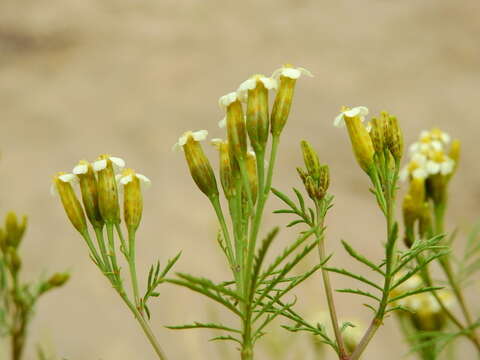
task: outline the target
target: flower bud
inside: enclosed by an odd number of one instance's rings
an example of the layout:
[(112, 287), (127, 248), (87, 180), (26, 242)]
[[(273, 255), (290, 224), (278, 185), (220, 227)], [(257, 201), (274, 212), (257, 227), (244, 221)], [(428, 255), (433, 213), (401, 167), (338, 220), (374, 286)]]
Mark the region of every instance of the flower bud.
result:
[(69, 280), (70, 276), (68, 273), (55, 273), (55, 274), (51, 276), (49, 280), (41, 284), (39, 291), (40, 294), (44, 294), (46, 292), (55, 288), (61, 287)]
[(276, 88), (276, 80), (260, 75), (255, 75), (241, 84), (237, 92), (240, 98), (246, 101), (246, 126), (252, 147), (257, 152), (263, 152), (269, 136), (269, 115), (268, 90)]
[(106, 224), (116, 224), (120, 223), (120, 212), (116, 177), (114, 165), (118, 168), (123, 168), (125, 164), (123, 160), (119, 158), (111, 157), (108, 155), (101, 155), (93, 164), (93, 168), (97, 173), (98, 183), (97, 181), (98, 195), (98, 201), (100, 213)]
[(352, 117), (345, 115), (345, 122), (349, 135), (354, 153), (358, 163), (363, 170), (368, 174), (370, 174), (374, 161), (373, 157), (375, 152), (372, 141), (368, 132), (363, 124), (360, 116), (356, 115)]
[(304, 140), (301, 143), (301, 148), (305, 165), (309, 174), (315, 178), (319, 179), (320, 173), (320, 164), (319, 159), (317, 154), (311, 145), (311, 144)]
[(227, 141), (223, 141), (220, 139), (212, 139), (212, 144), (216, 147), (219, 152), (220, 164), (220, 178), (222, 187), (226, 198), (230, 200), (232, 198), (236, 195), (236, 179), (234, 169), (234, 165), (232, 161), (233, 160), (230, 155), (230, 150)]
[(6, 245), (15, 248), (17, 248), (21, 241), (25, 232), (27, 224), (27, 217), (23, 215), (22, 223), (18, 223), (17, 217), (14, 212), (9, 212), (6, 217), (5, 221), (6, 241)]
[(79, 178), (80, 187), (82, 196), (82, 201), (85, 209), (86, 215), (93, 227), (98, 228), (102, 228), (104, 224), (104, 221), (100, 212), (98, 193), (98, 185), (92, 165), (88, 162), (83, 160), (71, 171)]
[(87, 231), (87, 227), (85, 215), (82, 207), (75, 193), (71, 183), (76, 180), (76, 175), (60, 172), (54, 178), (54, 186), (58, 193), (66, 213), (69, 219), (76, 230), (83, 234)]
[(271, 132), (273, 136), (279, 136), (283, 129), (287, 121), (289, 115), (294, 93), (295, 84), (297, 79), (303, 74), (309, 76), (313, 76), (308, 70), (301, 68), (295, 68), (291, 65), (284, 65), (283, 67), (275, 71), (272, 77), (278, 80), (278, 90), (274, 102), (271, 115)]
[(136, 172), (131, 169), (125, 169), (119, 179), (120, 185), (124, 186), (124, 221), (129, 231), (136, 231), (141, 221), (143, 209), (143, 200), (141, 187), (141, 183), (150, 184), (150, 180), (145, 176)]
[(219, 103), (226, 111), (226, 119), (228, 143), (235, 158), (239, 162), (245, 160), (247, 151), (247, 138), (245, 120), (242, 105), (236, 92), (232, 92), (220, 98)]
[(386, 146), (386, 141), (387, 125), (388, 117), (386, 117), (385, 113), (382, 113), (381, 119), (373, 118), (371, 121), (371, 126), (370, 135), (376, 154), (383, 154)]
[(19, 256), (15, 248), (10, 247), (8, 250), (8, 255), (10, 268), (12, 272), (12, 273), (17, 274), (21, 268), (22, 264), (21, 258)]
[(330, 177), (329, 166), (327, 165), (322, 165), (320, 168), (320, 176), (318, 182), (319, 182), (319, 186), (320, 192), (322, 194), (322, 198), (325, 195), (328, 190), (330, 183)]
[(388, 115), (387, 136), (386, 138), (387, 144), (389, 150), (396, 162), (400, 162), (403, 156), (404, 146), (403, 135), (398, 122), (397, 118), (387, 114), (389, 113), (384, 113), (383, 117)]
[(0, 229), (0, 252), (4, 254), (6, 253), (7, 249), (7, 238), (5, 232), (1, 227)]
[(188, 131), (181, 136), (175, 147), (180, 147), (183, 149), (185, 156), (192, 178), (199, 188), (207, 197), (218, 196), (218, 190), (214, 172), (208, 159), (205, 155), (199, 141), (204, 140), (207, 136), (208, 132), (204, 129), (196, 132)]

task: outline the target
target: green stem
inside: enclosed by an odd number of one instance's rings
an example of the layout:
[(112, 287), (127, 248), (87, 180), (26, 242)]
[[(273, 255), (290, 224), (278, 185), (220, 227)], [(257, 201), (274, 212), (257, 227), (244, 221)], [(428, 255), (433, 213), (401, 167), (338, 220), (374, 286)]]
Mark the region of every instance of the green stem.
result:
[(210, 200), (215, 211), (222, 231), (223, 237), (225, 241), (226, 247), (226, 251), (229, 264), (234, 274), (236, 280), (238, 283), (238, 273), (239, 271), (238, 264), (236, 264), (235, 258), (233, 252), (232, 244), (230, 238), (229, 232), (227, 227), (221, 206), (218, 195), (210, 196)]
[(103, 234), (103, 229), (101, 228), (95, 227), (94, 229), (98, 245), (99, 245), (100, 252), (103, 262), (104, 265), (104, 269), (100, 269), (110, 278), (113, 274), (112, 270), (108, 256), (107, 250), (105, 244), (105, 240)]
[(107, 224), (106, 226), (107, 230), (108, 246), (109, 256), (114, 276), (114, 278), (118, 281), (116, 282), (120, 282), (120, 271), (117, 262), (115, 246), (113, 228), (113, 224)]
[(139, 290), (138, 283), (136, 268), (135, 253), (136, 253), (135, 248), (135, 241), (136, 243), (135, 234), (135, 229), (128, 229), (128, 261), (131, 278), (133, 291), (135, 302), (137, 308), (142, 314), (142, 308), (140, 302)]
[(86, 242), (92, 256), (94, 260), (100, 268), (104, 271), (105, 267), (105, 266), (100, 258), (91, 238), (87, 230), (86, 232), (81, 233), (82, 236)]
[[(379, 307), (369, 327), (352, 354), (350, 360), (358, 360), (362, 354), (382, 323), (387, 309), (392, 279), (392, 275), (395, 265), (395, 238), (393, 238), (395, 193), (398, 174), (399, 165), (397, 162), (393, 176), (391, 179), (386, 173), (387, 184), (385, 184), (384, 198), (386, 207), (385, 212), (387, 232), (386, 257), (386, 266), (383, 293)], [(375, 184), (377, 193), (383, 191), (381, 184)]]
[(122, 299), (131, 311), (137, 321), (140, 325), (146, 336), (160, 360), (167, 360), (167, 357), (160, 345), (149, 325), (135, 306), (128, 298), (126, 294), (122, 291), (118, 289), (118, 293)]
[[(341, 333), (339, 325), (338, 318), (333, 297), (333, 293), (330, 281), (329, 272), (322, 266), (321, 272), (328, 306), (333, 330), (334, 330), (335, 337), (338, 347), (339, 356), (341, 360), (348, 359), (348, 356), (345, 349), (345, 345)], [(324, 225), (325, 211), (321, 211), (320, 205), (318, 201), (315, 201), (316, 213), (317, 214), (315, 235), (320, 239), (318, 245), (319, 258), (322, 264), (326, 258), (325, 241), (325, 237), (323, 233), (324, 229)]]

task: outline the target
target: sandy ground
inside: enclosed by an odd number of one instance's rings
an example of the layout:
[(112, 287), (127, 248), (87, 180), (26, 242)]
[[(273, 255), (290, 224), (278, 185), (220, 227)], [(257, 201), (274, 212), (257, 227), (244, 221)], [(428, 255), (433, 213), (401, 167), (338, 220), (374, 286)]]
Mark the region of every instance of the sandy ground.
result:
[[(206, 200), (195, 188), (181, 156), (170, 151), (179, 134), (188, 129), (208, 129), (214, 137), (223, 136), (215, 124), (223, 116), (216, 105), (218, 97), (234, 89), (252, 73), (269, 73), (285, 62), (307, 67), (316, 78), (300, 80), (293, 110), (283, 138), (274, 186), (286, 190), (299, 184), (294, 169), (301, 162), (297, 143), (305, 137), (317, 147), (323, 161), (330, 164), (336, 204), (328, 220), (328, 250), (335, 252), (334, 263), (360, 271), (364, 271), (345, 256), (338, 241), (344, 237), (373, 257), (380, 259), (383, 222), (367, 189), (367, 180), (354, 162), (345, 131), (332, 128), (332, 120), (342, 104), (367, 105), (374, 113), (386, 108), (400, 118), (408, 143), (423, 129), (438, 125), (463, 141), (464, 152), (460, 174), (455, 178), (449, 222), (469, 228), (479, 213), (478, 113), (480, 3), (474, 0), (334, 1), (292, 0), (249, 1), (151, 0), (1, 0), (0, 5), (0, 155), (0, 213), (12, 209), (30, 216), (30, 228), (22, 250), (25, 258), (25, 278), (31, 278), (40, 271), (71, 270), (73, 277), (69, 286), (42, 300), (32, 328), (27, 357), (32, 360), (35, 343), (42, 342), (66, 359), (154, 359), (154, 355), (129, 314), (86, 256), (86, 248), (67, 221), (58, 201), (49, 197), (49, 182), (54, 171), (70, 170), (79, 158), (93, 159), (100, 153), (109, 153), (126, 158), (128, 165), (149, 176), (154, 185), (146, 195), (144, 221), (139, 234), (138, 261), (142, 280), (149, 265), (158, 259), (164, 262), (182, 248), (183, 256), (176, 269), (224, 280), (228, 272), (215, 242), (215, 222)], [(165, 286), (158, 301), (152, 305), (154, 329), (172, 359), (221, 359), (235, 354), (235, 349), (206, 341), (214, 334), (200, 331), (171, 332), (162, 325), (221, 318), (225, 315), (201, 297), (181, 289)], [(292, 359), (308, 358), (298, 350), (307, 348), (309, 337), (276, 331), (259, 345), (259, 358)], [(365, 359), (399, 359), (405, 354), (395, 322), (390, 318), (365, 354)], [(305, 314), (325, 310), (319, 276), (298, 290), (298, 307)], [(341, 317), (368, 320), (370, 314), (357, 297), (337, 295)], [(286, 224), (285, 216), (268, 215), (264, 233), (274, 224)], [(276, 356), (267, 349), (272, 342), (280, 343), (286, 352)], [(279, 245), (290, 242), (294, 233), (283, 230)], [(356, 286), (347, 280), (335, 277), (337, 287)], [(468, 344), (462, 358), (474, 358)], [(277, 201), (269, 202), (269, 211), (279, 206)]]

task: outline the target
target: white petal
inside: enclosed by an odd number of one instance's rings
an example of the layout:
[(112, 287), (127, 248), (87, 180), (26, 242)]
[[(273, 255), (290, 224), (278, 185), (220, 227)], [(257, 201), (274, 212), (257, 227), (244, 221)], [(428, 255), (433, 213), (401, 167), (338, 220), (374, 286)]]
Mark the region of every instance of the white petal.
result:
[(57, 193), (57, 188), (53, 182), (50, 186), (50, 192), (51, 196), (56, 196), (58, 192)]
[(237, 91), (240, 92), (248, 92), (246, 91), (251, 90), (255, 89), (257, 81), (257, 79), (255, 78), (249, 78), (249, 79), (241, 83)]
[(426, 179), (428, 175), (428, 173), (424, 170), (426, 169), (420, 168), (416, 168), (412, 173), (412, 177), (418, 179)]
[(278, 81), (277, 83), (276, 79), (267, 77), (261, 77), (260, 80), (262, 82), (266, 89), (271, 90), (273, 89), (274, 90), (278, 88)]
[(426, 165), (426, 169), (429, 174), (434, 174), (432, 175), (439, 173), (440, 169), (440, 164), (437, 163), (433, 161), (428, 161)]
[(412, 143), (409, 147), (409, 152), (412, 153), (417, 153), (420, 149), (420, 143), (416, 142), (414, 143)]
[(107, 164), (107, 160), (105, 159), (101, 159), (103, 160), (98, 160), (96, 161), (92, 164), (94, 171), (100, 171), (106, 168)]
[(132, 181), (132, 175), (130, 174), (131, 175), (122, 176), (119, 181), (121, 183), (119, 184), (125, 185)]
[(120, 183), (120, 181), (123, 176), (122, 174), (116, 174), (115, 177), (116, 182), (119, 183)]
[(69, 182), (74, 182), (76, 179), (76, 175), (69, 173), (67, 174), (63, 174), (57, 177), (61, 180), (61, 181), (66, 183)]
[(88, 171), (88, 165), (84, 164), (79, 164), (73, 168), (72, 173), (77, 175), (82, 174), (86, 174)]
[(447, 160), (441, 164), (441, 174), (444, 175), (450, 174), (453, 171), (454, 167), (454, 161), (450, 159), (448, 160)]
[(125, 166), (125, 161), (122, 159), (118, 157), (110, 157), (109, 159), (111, 160), (113, 164), (117, 166), (119, 168), (124, 168)]
[(222, 109), (226, 109), (230, 104), (238, 100), (237, 93), (235, 92), (231, 92), (219, 98), (219, 105)]
[(178, 141), (176, 145), (180, 146), (184, 146), (185, 145), (187, 141), (189, 136), (191, 135), (190, 132), (187, 132), (181, 136)]
[(314, 75), (308, 70), (304, 68), (300, 67), (298, 68), (297, 68), (302, 74), (303, 75), (310, 77), (314, 77)]
[(335, 127), (339, 127), (340, 128), (345, 126), (344, 118), (344, 114), (342, 113), (341, 113), (335, 118), (333, 123)]
[(437, 151), (441, 151), (443, 149), (443, 145), (440, 141), (436, 140), (435, 140), (430, 143), (432, 149), (436, 150)]
[(451, 138), (449, 134), (443, 132), (441, 135), (441, 140), (446, 144), (448, 144), (450, 142)]
[(362, 118), (368, 115), (369, 111), (367, 107), (363, 106), (359, 106), (343, 112), (345, 116), (349, 117), (351, 117), (349, 118), (358, 116)]
[(218, 126), (221, 128), (225, 128), (226, 126), (226, 117), (222, 118), (218, 123)]
[(143, 183), (146, 185), (150, 185), (151, 184), (151, 180), (149, 178), (142, 174), (138, 173), (136, 173), (137, 178)]
[(283, 68), (281, 72), (281, 75), (292, 79), (299, 79), (302, 74), (302, 73), (299, 69), (295, 68)]
[(420, 153), (415, 153), (412, 157), (411, 161), (415, 163), (420, 166), (424, 166), (427, 160), (427, 157), (424, 155)]
[(194, 132), (193, 131), (192, 136), (195, 141), (202, 141), (206, 139), (208, 135), (208, 131), (206, 130), (200, 130), (198, 131)]
[(408, 167), (403, 167), (399, 174), (399, 179), (403, 182), (404, 182), (408, 179), (409, 175), (409, 172)]

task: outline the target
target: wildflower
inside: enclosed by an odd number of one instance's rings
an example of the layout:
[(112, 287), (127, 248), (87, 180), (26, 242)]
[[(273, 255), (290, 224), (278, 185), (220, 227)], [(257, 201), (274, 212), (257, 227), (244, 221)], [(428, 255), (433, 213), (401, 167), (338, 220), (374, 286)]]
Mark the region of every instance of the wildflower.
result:
[(216, 147), (219, 152), (220, 162), (220, 179), (225, 196), (229, 200), (236, 195), (236, 177), (238, 177), (238, 168), (235, 172), (235, 166), (234, 161), (230, 154), (230, 150), (227, 142), (217, 138), (211, 140), (212, 145)]
[(120, 212), (118, 196), (118, 192), (116, 178), (116, 170), (124, 167), (125, 163), (121, 158), (113, 157), (106, 155), (100, 155), (98, 159), (93, 164), (93, 169), (96, 171), (98, 179), (98, 200), (100, 212), (101, 215), (106, 224), (118, 224), (120, 221)]
[(174, 146), (174, 150), (179, 148), (183, 149), (188, 166), (193, 179), (199, 188), (207, 197), (218, 196), (218, 190), (214, 172), (208, 159), (205, 155), (199, 141), (205, 140), (208, 134), (207, 130), (201, 130), (195, 132), (189, 131), (185, 132)]
[(369, 114), (369, 111), (367, 107), (363, 106), (359, 106), (353, 108), (343, 107), (341, 112), (334, 120), (334, 126), (339, 127), (344, 127), (345, 125), (345, 118), (351, 118), (358, 117), (361, 121), (361, 122), (365, 121), (365, 117)]
[(219, 102), (220, 106), (226, 111), (226, 121), (228, 142), (234, 156), (239, 162), (245, 160), (247, 151), (247, 140), (246, 129), (243, 110), (240, 100), (236, 92), (232, 92), (221, 97), (220, 96)]
[(370, 174), (374, 161), (373, 157), (375, 152), (371, 138), (363, 123), (365, 117), (368, 113), (368, 108), (361, 106), (352, 109), (344, 108), (339, 116), (337, 116), (334, 122), (338, 126), (345, 122), (349, 135), (354, 153), (358, 163), (363, 170), (368, 174)]
[(247, 104), (246, 111), (246, 125), (251, 144), (255, 151), (263, 152), (269, 135), (269, 121), (268, 98), (268, 91), (277, 88), (277, 81), (274, 79), (266, 77), (262, 75), (254, 75), (240, 85), (237, 91), (238, 97)]
[(104, 221), (100, 212), (98, 196), (98, 186), (97, 181), (93, 167), (88, 161), (81, 160), (78, 165), (73, 168), (72, 173), (78, 177), (82, 196), (82, 200), (87, 217), (94, 228), (102, 228), (104, 224)]
[(427, 161), (427, 157), (424, 155), (419, 153), (415, 153), (412, 157), (409, 163), (401, 170), (399, 175), (401, 180), (405, 181), (409, 178), (427, 179), (428, 173), (426, 167)]
[(321, 165), (317, 154), (311, 145), (306, 141), (301, 141), (301, 147), (305, 165), (307, 169), (306, 171), (300, 168), (296, 168), (300, 177), (304, 184), (305, 188), (311, 199), (315, 201), (323, 199), (328, 189), (330, 181), (329, 172), (329, 167), (326, 165)]
[(83, 235), (87, 230), (86, 218), (81, 205), (77, 198), (72, 186), (72, 182), (75, 182), (77, 179), (75, 175), (63, 172), (59, 172), (54, 176), (53, 183), (54, 188), (58, 193), (66, 213), (73, 226)]
[(271, 78), (278, 79), (278, 90), (274, 102), (271, 115), (271, 132), (273, 136), (279, 136), (283, 129), (287, 121), (289, 115), (294, 93), (295, 84), (297, 79), (304, 75), (312, 77), (313, 75), (307, 70), (303, 68), (295, 68), (291, 65), (285, 65), (274, 72)]
[(151, 181), (145, 176), (136, 172), (131, 169), (125, 169), (119, 177), (119, 184), (124, 187), (124, 217), (125, 223), (129, 231), (136, 231), (140, 223), (143, 210), (143, 201), (141, 188), (141, 184), (150, 185)]

